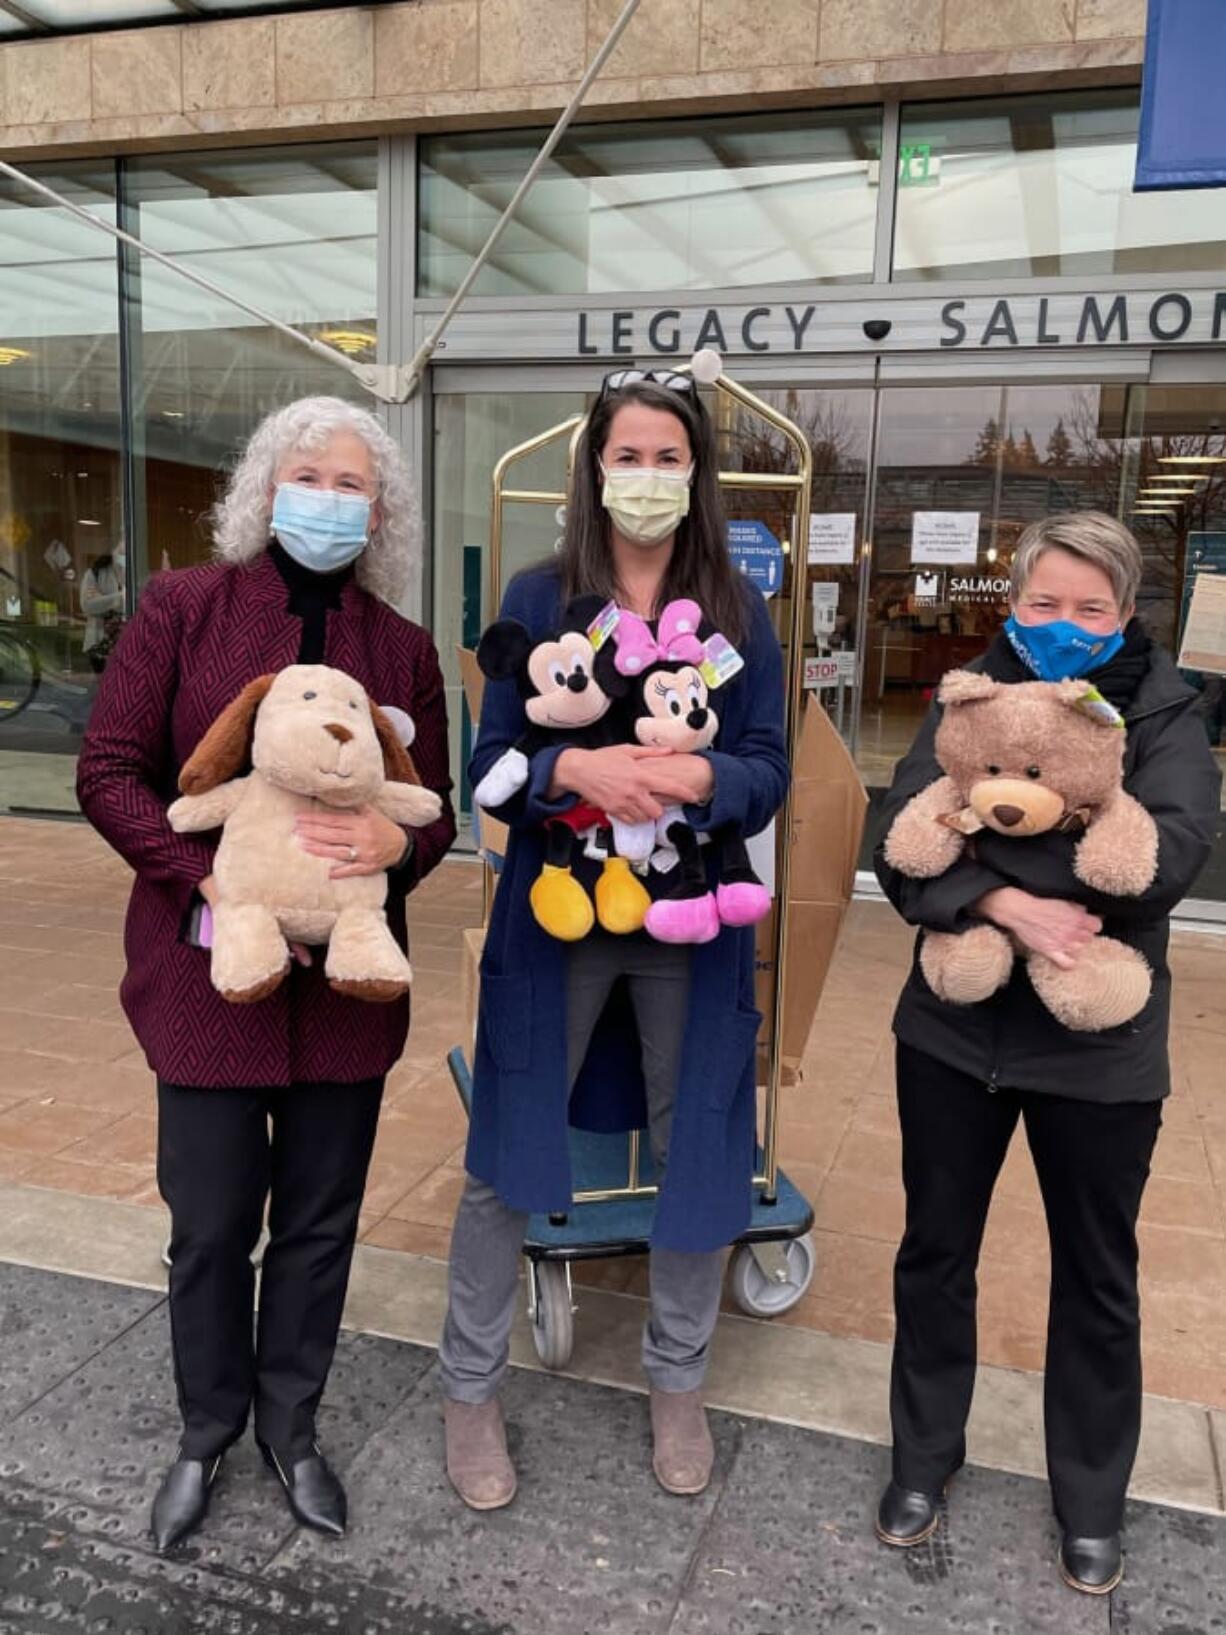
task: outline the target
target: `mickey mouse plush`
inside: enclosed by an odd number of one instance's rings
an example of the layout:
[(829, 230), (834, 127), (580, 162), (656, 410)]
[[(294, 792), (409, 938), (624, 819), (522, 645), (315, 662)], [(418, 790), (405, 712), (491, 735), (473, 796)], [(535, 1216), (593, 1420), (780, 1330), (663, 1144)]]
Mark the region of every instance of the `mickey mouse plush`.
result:
[[(611, 715), (613, 703), (628, 692), (631, 684), (616, 668), (607, 642), (620, 617), (617, 607), (596, 595), (577, 598), (566, 607), (559, 632), (536, 642), (524, 625), (515, 619), (501, 619), (485, 630), (477, 649), (478, 666), (489, 680), (516, 680), (530, 726), (513, 747), (502, 755), (473, 791), (479, 805), (496, 810), (527, 782), (531, 757), (545, 746), (563, 744), (593, 749), (619, 742), (621, 734)], [(631, 872), (626, 857), (612, 856), (597, 836), (608, 828), (609, 818), (602, 810), (580, 803), (546, 824), (546, 862), (529, 895), (534, 916), (545, 931), (564, 941), (580, 940), (591, 930), (596, 918), (610, 932), (627, 933), (641, 928), (650, 903), (647, 891)], [(596, 910), (572, 872), (576, 843), (587, 835), (605, 864), (595, 889)]]
[[(616, 671), (635, 685), (630, 700), (635, 742), (689, 754), (711, 748), (719, 730), (719, 717), (709, 703), (711, 693), (742, 669), (744, 661), (724, 637), (713, 632), (702, 638), (702, 612), (694, 601), (680, 598), (663, 608), (655, 636), (643, 620), (623, 610), (614, 633)], [(715, 939), (722, 925), (743, 926), (757, 923), (769, 910), (771, 897), (751, 867), (743, 836), (737, 828), (727, 825), (710, 836), (716, 850), (718, 887), (711, 893), (699, 839), (680, 808), (668, 808), (659, 820), (618, 836), (618, 849), (635, 861), (654, 855), (659, 867), (680, 865), (680, 879), (670, 893), (652, 903), (644, 918), (647, 931), (658, 940), (673, 943), (704, 943)]]

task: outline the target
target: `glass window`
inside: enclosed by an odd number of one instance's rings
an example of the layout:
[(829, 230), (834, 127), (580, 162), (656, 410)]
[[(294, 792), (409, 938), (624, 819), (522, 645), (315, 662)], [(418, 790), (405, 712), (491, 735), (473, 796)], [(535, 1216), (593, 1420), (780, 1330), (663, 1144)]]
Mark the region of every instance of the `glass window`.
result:
[(893, 277), (901, 281), (942, 278), (1051, 276), (1220, 269), (1226, 250), (1226, 197), (1215, 191), (1132, 193), (1139, 114), (1139, 91), (1127, 89), (1038, 98), (996, 99), (938, 106), (912, 106), (903, 110)]
[(23, 0), (22, 11), (54, 30), (88, 30), (98, 26), (121, 22), (144, 23), (154, 19), (172, 18), (180, 11), (171, 0)]
[[(133, 160), (124, 182), (131, 229), (144, 241), (256, 306), (361, 360), (374, 362), (376, 346), (376, 153), (373, 143)], [(206, 558), (210, 541), (208, 514), (218, 492), (218, 477), (263, 414), (298, 397), (319, 393), (348, 397), (368, 407), (374, 402), (346, 372), (147, 258), (140, 261), (132, 281), (133, 432), (138, 512), (133, 527), (139, 563), (150, 570), (188, 565)]]
[[(6, 179), (0, 179), (0, 807), (39, 814), (75, 810), (75, 759), (106, 653), (123, 621), (125, 579), (120, 448), (117, 273), (115, 244), (66, 211)], [(79, 207), (108, 222), (115, 223), (114, 164), (85, 163), (30, 169)]]
[[(1138, 609), (1155, 640), (1175, 650), (1189, 555), (1198, 539), (1226, 537), (1226, 387), (1126, 387), (1086, 383), (1063, 386), (993, 386), (886, 389), (882, 399), (874, 547), (868, 599), (866, 652), (858, 761), (874, 801), (889, 783), (896, 762), (909, 748), (941, 676), (982, 653), (1007, 616), (1007, 590), (1012, 557), (1023, 528), (1042, 516), (1093, 508), (1124, 517), (1138, 534), (1145, 564)], [(973, 513), (965, 555), (951, 551), (943, 563), (916, 563), (913, 546), (916, 512)], [(1195, 676), (1205, 696), (1206, 728), (1220, 758), (1226, 763), (1226, 709), (1219, 677)], [(1137, 513), (1155, 479), (1176, 469), (1199, 472), (1167, 510)], [(1226, 839), (1220, 839), (1195, 895), (1226, 901)]]
[[(433, 544), (433, 629), (444, 675), (452, 754), (452, 772), (460, 792), (461, 844), (465, 844), (472, 800), (464, 772), (471, 746), (471, 724), (463, 699), (457, 648), (475, 649), (484, 625), (496, 616), (485, 600), (488, 592), (492, 475), (497, 460), (511, 448), (586, 410), (588, 398), (579, 392), (441, 394), (434, 399), (435, 449)], [(511, 501), (504, 509), (500, 583), (503, 589), (516, 572), (550, 555), (561, 532), (553, 507)], [(565, 491), (567, 444), (563, 439), (514, 466), (506, 485), (518, 490)]]
[[(791, 281), (838, 283), (872, 276), (881, 112), (840, 110), (834, 113), (709, 119), (681, 123), (595, 126), (567, 133), (477, 282), (476, 294), (492, 296), (759, 287)], [(451, 295), (536, 155), (545, 132), (516, 131), (432, 137), (421, 142), (419, 295)]]

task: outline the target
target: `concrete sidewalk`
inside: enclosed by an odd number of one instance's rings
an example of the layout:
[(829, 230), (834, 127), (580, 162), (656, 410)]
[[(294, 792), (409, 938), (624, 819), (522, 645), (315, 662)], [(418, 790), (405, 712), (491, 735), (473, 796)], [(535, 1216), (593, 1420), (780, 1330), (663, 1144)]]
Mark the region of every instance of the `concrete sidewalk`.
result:
[(953, 1487), (944, 1526), (932, 1544), (904, 1554), (879, 1547), (868, 1525), (889, 1456), (875, 1445), (726, 1413), (714, 1416), (719, 1463), (710, 1492), (694, 1502), (665, 1496), (648, 1473), (648, 1419), (643, 1398), (607, 1387), (514, 1370), (504, 1395), (522, 1489), (510, 1510), (479, 1518), (459, 1504), (442, 1475), (440, 1417), (429, 1349), (363, 1335), (344, 1334), (320, 1422), (321, 1440), (347, 1480), (353, 1510), (349, 1535), (338, 1543), (296, 1529), (248, 1439), (227, 1457), (205, 1530), (165, 1560), (152, 1555), (146, 1532), (149, 1498), (175, 1441), (177, 1423), (163, 1298), (156, 1292), (0, 1265), (0, 1635), (50, 1635), (61, 1631), (154, 1635), (224, 1630), (229, 1635), (597, 1635), (954, 1635), (1108, 1635), (1208, 1635), (1226, 1620), (1226, 1520), (1134, 1503), (1128, 1518), (1129, 1577), (1109, 1601), (1077, 1596), (1058, 1581), (1046, 1486), (1028, 1478), (968, 1467)]

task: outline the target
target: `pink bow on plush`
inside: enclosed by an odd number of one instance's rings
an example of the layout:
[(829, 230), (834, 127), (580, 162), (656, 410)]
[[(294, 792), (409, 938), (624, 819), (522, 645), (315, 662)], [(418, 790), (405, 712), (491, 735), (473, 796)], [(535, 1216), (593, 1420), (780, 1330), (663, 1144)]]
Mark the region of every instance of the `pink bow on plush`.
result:
[(667, 604), (659, 618), (659, 637), (653, 636), (646, 622), (634, 614), (622, 611), (614, 633), (616, 649), (615, 666), (621, 675), (638, 675), (655, 663), (701, 663), (706, 655), (704, 646), (697, 634), (703, 616), (697, 603), (688, 599), (679, 599)]

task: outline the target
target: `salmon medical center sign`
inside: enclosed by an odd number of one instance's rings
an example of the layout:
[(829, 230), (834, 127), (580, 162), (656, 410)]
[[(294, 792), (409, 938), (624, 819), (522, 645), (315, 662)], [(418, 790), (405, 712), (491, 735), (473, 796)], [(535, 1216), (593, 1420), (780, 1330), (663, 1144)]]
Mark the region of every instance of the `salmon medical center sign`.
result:
[(710, 302), (686, 304), (594, 305), (566, 310), (544, 304), (522, 306), (512, 315), (493, 307), (475, 307), (458, 314), (439, 352), (438, 362), (486, 362), (498, 358), (554, 360), (688, 358), (697, 348), (710, 347), (727, 357), (798, 356), (836, 353), (875, 356), (913, 352), (1003, 354), (1032, 350), (1226, 344), (1226, 276), (1219, 287), (1084, 288), (1046, 292), (942, 294), (760, 299), (752, 303)]
[[(980, 350), (1079, 345), (1202, 343), (1226, 340), (1226, 291), (1217, 290), (1091, 293), (858, 302), (784, 302), (743, 307), (625, 309), (577, 312), (574, 349), (577, 356), (687, 355), (708, 346), (725, 355), (923, 348)], [(886, 323), (888, 332), (879, 338), (865, 334), (865, 326)]]

